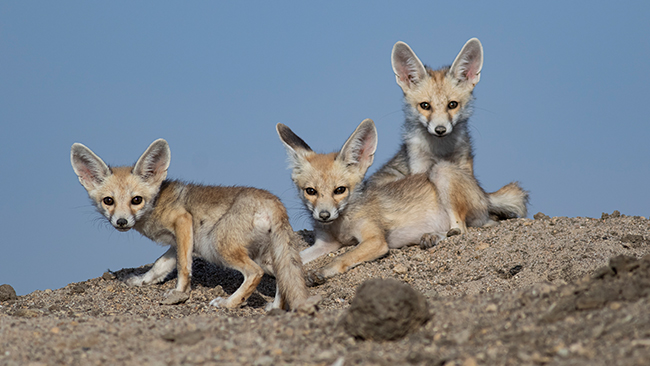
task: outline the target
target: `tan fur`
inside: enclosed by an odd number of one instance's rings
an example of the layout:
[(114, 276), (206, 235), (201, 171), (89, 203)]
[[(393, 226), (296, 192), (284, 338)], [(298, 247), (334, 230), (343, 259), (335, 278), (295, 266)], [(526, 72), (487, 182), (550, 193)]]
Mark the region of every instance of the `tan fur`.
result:
[[(81, 143), (73, 145), (71, 155), (73, 168), (99, 210), (118, 230), (126, 231), (132, 228), (158, 243), (171, 246), (169, 250), (157, 260), (147, 273), (127, 279), (127, 284), (136, 285), (159, 283), (176, 267), (178, 274), (176, 292), (187, 293), (191, 290), (192, 255), (236, 269), (244, 275), (244, 282), (230, 297), (214, 299), (211, 304), (220, 307), (233, 308), (242, 305), (254, 291), (265, 272), (277, 277), (277, 292), (273, 307), (297, 309), (306, 301), (308, 296), (299, 255), (289, 242), (293, 234), (285, 208), (277, 197), (264, 190), (245, 187), (204, 186), (165, 179), (170, 155), (167, 143), (162, 139), (154, 142), (133, 167), (111, 168)], [(138, 204), (136, 197), (142, 197), (142, 202)]]
[(472, 114), (473, 90), (479, 81), (483, 62), (483, 50), (480, 41), (474, 38), (469, 40), (458, 55), (451, 66), (434, 70), (424, 66), (407, 44), (398, 41), (394, 46), (391, 57), (397, 83), (404, 93), (404, 109), (405, 115), (403, 143), (398, 152), (382, 167), (368, 179), (369, 186), (380, 186), (412, 174), (429, 173), (435, 186), (440, 186), (439, 181), (444, 181), (446, 177), (439, 177), (434, 174), (436, 165), (442, 162), (452, 163), (465, 170), (470, 174), (478, 189), (471, 194), (478, 199), (468, 207), (462, 207), (463, 212), (449, 212), (452, 222), (459, 221), (463, 217), (467, 218), (466, 223), (458, 222), (457, 228), (462, 232), (465, 225), (473, 226), (494, 225), (494, 219), (503, 219), (526, 216), (527, 210), (528, 194), (516, 183), (511, 183), (498, 192), (485, 193), (474, 177), (472, 144), (468, 128), (468, 120)]
[[(477, 190), (473, 176), (456, 165), (448, 164), (444, 165), (446, 181), (439, 187), (433, 184), (428, 174), (413, 174), (381, 186), (363, 187), (362, 180), (371, 163), (376, 145), (376, 130), (372, 120), (364, 120), (348, 140), (339, 153), (317, 154), (287, 127), (281, 124), (277, 126), (279, 136), (287, 149), (293, 168), (292, 177), (308, 210), (312, 213), (316, 240), (314, 245), (300, 253), (304, 263), (345, 246), (356, 246), (321, 269), (310, 274), (310, 280), (315, 283), (345, 271), (361, 263), (379, 258), (387, 253), (390, 248), (398, 248), (408, 245), (419, 244), (424, 248), (431, 247), (444, 238), (452, 227), (448, 212), (458, 212), (464, 215), (474, 205), (466, 197), (474, 199), (472, 192)], [(326, 218), (314, 213), (332, 204), (337, 187), (345, 187), (349, 193), (330, 210), (338, 212), (335, 218)], [(305, 200), (305, 192), (310, 188), (320, 193)], [(322, 206), (321, 201), (329, 202)], [(349, 156), (355, 157), (351, 162)]]

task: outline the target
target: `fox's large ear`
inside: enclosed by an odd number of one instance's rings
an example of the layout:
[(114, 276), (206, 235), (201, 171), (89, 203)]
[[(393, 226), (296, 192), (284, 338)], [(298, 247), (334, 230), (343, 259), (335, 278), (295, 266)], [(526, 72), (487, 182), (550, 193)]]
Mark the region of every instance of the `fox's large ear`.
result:
[(281, 123), (276, 124), (276, 130), (279, 136), (279, 137), (286, 149), (292, 168), (295, 168), (300, 165), (300, 160), (304, 155), (306, 153), (314, 151), (307, 144), (288, 127)]
[(470, 83), (473, 88), (480, 80), (480, 75), (483, 63), (483, 50), (481, 42), (477, 38), (473, 38), (468, 40), (454, 61), (449, 72), (454, 78), (460, 82)]
[(343, 162), (348, 166), (357, 165), (364, 173), (372, 165), (377, 145), (377, 131), (373, 121), (370, 119), (364, 119), (345, 143), (341, 149), (336, 159)]
[(161, 183), (166, 177), (171, 158), (171, 153), (167, 141), (163, 139), (158, 139), (152, 143), (137, 161), (133, 169), (133, 174), (139, 176), (145, 181), (153, 183)]
[(77, 175), (81, 184), (89, 191), (90, 191), (98, 187), (103, 182), (105, 178), (112, 174), (110, 169), (107, 164), (88, 148), (82, 144), (78, 143), (73, 143), (71, 150), (71, 162), (73, 169)]
[(406, 43), (399, 41), (393, 46), (391, 57), (392, 67), (394, 71), (398, 85), (405, 91), (417, 84), (426, 76), (426, 70), (424, 66), (412, 50)]

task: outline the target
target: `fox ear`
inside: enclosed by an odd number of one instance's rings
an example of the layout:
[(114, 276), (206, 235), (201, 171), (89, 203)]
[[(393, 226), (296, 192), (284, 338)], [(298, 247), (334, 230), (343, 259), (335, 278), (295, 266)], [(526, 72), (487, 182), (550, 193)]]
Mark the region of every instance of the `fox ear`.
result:
[(133, 169), (133, 174), (139, 176), (144, 180), (153, 183), (161, 183), (166, 177), (171, 158), (171, 154), (168, 143), (163, 139), (158, 139), (152, 143), (137, 161)]
[(341, 149), (336, 159), (343, 162), (348, 166), (356, 165), (365, 172), (372, 164), (377, 145), (377, 132), (374, 123), (371, 119), (364, 119), (345, 143)]
[(90, 191), (98, 187), (103, 182), (105, 178), (112, 174), (112, 172), (106, 163), (88, 148), (82, 144), (78, 143), (72, 144), (71, 153), (71, 162), (73, 169), (77, 175), (81, 184), (89, 191)]
[(483, 50), (481, 42), (477, 38), (473, 38), (468, 40), (454, 61), (449, 72), (454, 78), (460, 82), (467, 82), (473, 87), (479, 82), (483, 61)]
[(412, 50), (406, 43), (399, 41), (394, 45), (391, 56), (392, 67), (394, 71), (398, 85), (404, 90), (408, 89), (419, 83), (426, 75), (426, 70), (424, 66)]
[(300, 165), (300, 160), (304, 154), (313, 151), (306, 142), (298, 136), (288, 127), (281, 123), (276, 124), (276, 130), (279, 136), (279, 137), (286, 149), (292, 168), (294, 168)]

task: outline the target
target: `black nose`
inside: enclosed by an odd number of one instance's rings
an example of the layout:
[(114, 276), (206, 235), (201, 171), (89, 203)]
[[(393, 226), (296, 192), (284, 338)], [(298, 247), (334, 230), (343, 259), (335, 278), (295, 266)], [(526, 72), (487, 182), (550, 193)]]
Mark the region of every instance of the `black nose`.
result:
[(434, 130), (437, 135), (441, 135), (445, 134), (446, 130), (447, 129), (443, 126), (436, 126)]
[(324, 220), (326, 220), (330, 218), (331, 214), (327, 211), (322, 211), (319, 213), (319, 217)]
[(125, 219), (123, 218), (119, 218), (121, 219), (118, 219), (116, 223), (117, 223), (118, 226), (123, 227), (127, 225), (128, 223), (129, 222)]

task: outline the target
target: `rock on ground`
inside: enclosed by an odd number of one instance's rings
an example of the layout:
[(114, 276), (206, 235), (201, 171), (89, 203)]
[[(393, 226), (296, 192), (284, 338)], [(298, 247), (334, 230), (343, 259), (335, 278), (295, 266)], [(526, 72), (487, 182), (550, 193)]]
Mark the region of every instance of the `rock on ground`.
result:
[(379, 341), (399, 339), (417, 329), (431, 318), (426, 298), (420, 293), (408, 285), (395, 279), (371, 279), (360, 285), (350, 306), (342, 317), (342, 323), (348, 334), (361, 339), (370, 339)]

